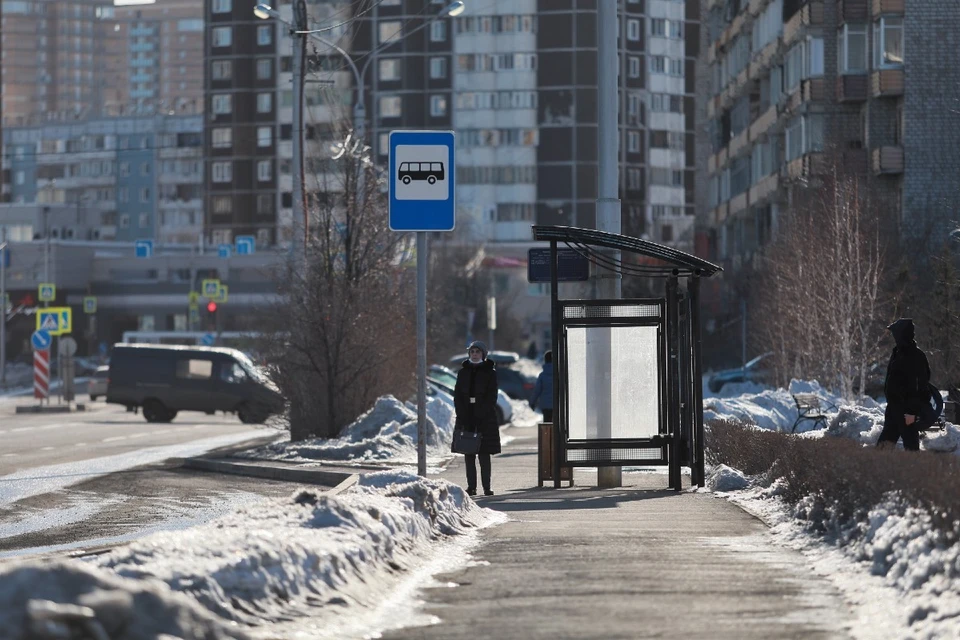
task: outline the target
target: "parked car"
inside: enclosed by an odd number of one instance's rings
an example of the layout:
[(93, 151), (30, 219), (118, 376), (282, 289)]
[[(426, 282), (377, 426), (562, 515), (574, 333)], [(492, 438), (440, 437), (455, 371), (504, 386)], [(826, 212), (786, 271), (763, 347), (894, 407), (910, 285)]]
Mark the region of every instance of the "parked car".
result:
[(96, 401), (100, 396), (106, 396), (110, 368), (107, 366), (102, 366), (97, 368), (95, 372), (90, 377), (88, 384), (88, 391), (91, 401)]
[[(505, 351), (491, 351), (487, 354), (487, 358), (493, 361), (498, 367), (515, 363), (519, 361), (520, 357), (518, 353)], [(459, 369), (464, 360), (468, 359), (468, 355), (465, 353), (452, 357), (449, 361), (449, 365), (455, 369)]]
[(169, 422), (181, 411), (197, 411), (211, 414), (217, 411), (237, 413), (241, 421), (248, 424), (264, 422), (271, 415), (283, 411), (284, 399), (277, 389), (261, 371), (240, 351), (227, 348), (134, 344), (114, 346), (110, 367), (110, 375), (106, 393), (106, 402), (126, 406), (130, 411), (141, 407), (147, 422)]
[(732, 383), (753, 382), (763, 384), (770, 380), (770, 372), (765, 366), (765, 361), (772, 356), (772, 351), (761, 355), (749, 361), (742, 367), (727, 369), (714, 373), (708, 380), (708, 389), (714, 393), (719, 393), (725, 384)]
[[(456, 374), (451, 370), (441, 365), (432, 365), (429, 370), (427, 376), (428, 381), (446, 393), (453, 397), (456, 381)], [(513, 409), (508, 395), (502, 390), (498, 390), (497, 407), (498, 424), (503, 425), (509, 423), (512, 419)]]

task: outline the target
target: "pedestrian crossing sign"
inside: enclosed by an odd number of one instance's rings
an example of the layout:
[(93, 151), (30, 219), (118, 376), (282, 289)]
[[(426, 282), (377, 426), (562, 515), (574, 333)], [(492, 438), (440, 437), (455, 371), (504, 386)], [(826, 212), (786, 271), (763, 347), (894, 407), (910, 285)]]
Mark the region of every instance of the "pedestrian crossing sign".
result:
[(56, 286), (52, 283), (41, 283), (38, 287), (38, 297), (40, 302), (51, 302), (55, 300), (56, 296)]
[(202, 281), (202, 292), (204, 297), (210, 300), (214, 300), (219, 296), (220, 286), (220, 281), (217, 279), (206, 279)]
[(228, 300), (228, 285), (220, 285), (218, 293), (216, 297), (212, 298), (212, 301), (218, 303), (226, 303)]
[(51, 335), (65, 335), (72, 332), (72, 309), (69, 307), (52, 307), (38, 310), (36, 314), (36, 330), (41, 330), (46, 331)]
[(93, 296), (88, 296), (83, 298), (83, 308), (85, 313), (90, 314), (95, 314), (97, 311), (97, 298)]

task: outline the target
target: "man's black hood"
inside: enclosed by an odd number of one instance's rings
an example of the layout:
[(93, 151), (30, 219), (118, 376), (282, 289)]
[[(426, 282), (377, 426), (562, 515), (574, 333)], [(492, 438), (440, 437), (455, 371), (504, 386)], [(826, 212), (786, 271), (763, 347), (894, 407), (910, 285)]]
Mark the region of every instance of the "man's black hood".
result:
[(915, 345), (915, 327), (912, 318), (901, 318), (896, 321), (887, 327), (893, 335), (896, 341), (897, 347), (905, 347)]

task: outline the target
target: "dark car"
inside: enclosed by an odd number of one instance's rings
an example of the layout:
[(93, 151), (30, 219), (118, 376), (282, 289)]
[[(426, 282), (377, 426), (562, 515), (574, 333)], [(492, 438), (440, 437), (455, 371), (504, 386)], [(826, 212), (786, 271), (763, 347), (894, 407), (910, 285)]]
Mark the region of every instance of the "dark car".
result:
[(110, 374), (106, 395), (106, 402), (126, 406), (130, 411), (141, 407), (148, 422), (169, 422), (181, 411), (196, 411), (211, 414), (217, 411), (236, 412), (241, 421), (249, 424), (262, 423), (271, 415), (283, 411), (284, 399), (268, 379), (242, 352), (227, 348), (135, 344), (115, 346), (111, 357)]
[(496, 370), (498, 385), (500, 389), (513, 399), (528, 401), (532, 393), (535, 386), (536, 380), (506, 365), (498, 365)]
[(770, 380), (770, 373), (765, 366), (772, 353), (768, 352), (748, 361), (744, 366), (720, 371), (713, 374), (708, 380), (708, 389), (714, 393), (719, 393), (725, 384), (746, 382), (765, 383)]

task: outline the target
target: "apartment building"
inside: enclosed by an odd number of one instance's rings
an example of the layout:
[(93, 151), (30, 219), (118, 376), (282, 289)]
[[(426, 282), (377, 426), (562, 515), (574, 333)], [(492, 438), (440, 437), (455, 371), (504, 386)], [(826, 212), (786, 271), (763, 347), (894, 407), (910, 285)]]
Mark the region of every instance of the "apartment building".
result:
[(118, 108), (126, 99), (123, 90), (124, 43), (115, 30), (113, 0), (4, 0), (0, 23), (0, 47), (2, 51), (2, 115), (4, 125), (21, 126), (37, 124), (49, 119), (66, 119), (95, 117), (112, 108)]
[(122, 110), (126, 114), (152, 114), (156, 113), (195, 114), (203, 112), (204, 96), (204, 6), (196, 0), (156, 0), (150, 4), (121, 5), (115, 8), (114, 30), (125, 46), (126, 82), (123, 93), (128, 99)]
[(703, 4), (703, 128), (701, 177), (701, 232), (698, 238), (700, 251), (734, 271), (747, 264), (770, 241), (799, 189), (833, 166), (863, 176), (876, 198), (892, 205), (901, 238), (914, 246), (939, 247), (954, 220), (960, 199), (960, 130), (955, 125), (956, 104), (960, 104), (960, 64), (942, 52), (954, 50), (960, 41), (960, 3), (934, 0), (706, 0)]
[(155, 239), (163, 243), (197, 243), (203, 231), (203, 206), (201, 191), (203, 171), (203, 116), (164, 116), (104, 118), (66, 124), (52, 123), (31, 127), (6, 127), (3, 131), (3, 156), (10, 175), (10, 195), (12, 203), (74, 207), (76, 224), (55, 225), (50, 230), (51, 237), (67, 239), (131, 241), (140, 238)]

